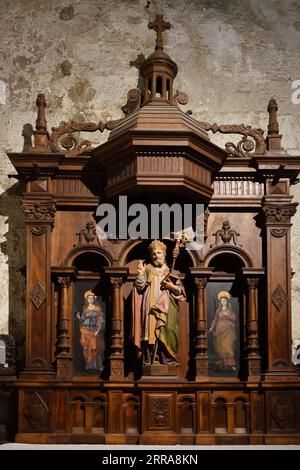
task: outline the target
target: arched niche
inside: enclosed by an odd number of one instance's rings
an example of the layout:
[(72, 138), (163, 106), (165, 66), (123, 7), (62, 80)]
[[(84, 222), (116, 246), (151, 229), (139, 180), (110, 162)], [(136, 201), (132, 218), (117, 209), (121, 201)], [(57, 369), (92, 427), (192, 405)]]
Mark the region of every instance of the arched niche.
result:
[[(73, 364), (74, 372), (78, 374), (93, 374), (102, 376), (108, 373), (107, 362), (107, 355), (109, 339), (109, 318), (107, 314), (109, 298), (104, 269), (110, 265), (110, 261), (105, 251), (96, 247), (88, 247), (85, 249), (78, 249), (73, 251), (68, 260), (77, 271), (76, 279), (72, 286), (73, 293), (72, 298), (73, 340), (73, 355), (74, 359)], [(93, 305), (95, 306), (92, 312), (88, 311), (89, 305), (89, 297), (93, 295)], [(96, 331), (97, 332), (95, 339), (93, 336)]]
[[(125, 266), (129, 267), (129, 273), (136, 274), (136, 269), (139, 259), (146, 263), (150, 262), (150, 261), (148, 248), (152, 240), (130, 240), (123, 249), (119, 257), (118, 264), (121, 266)], [(195, 267), (199, 264), (198, 253), (192, 250), (181, 249), (175, 265), (175, 270), (176, 270), (183, 274), (188, 272), (189, 267)], [(170, 240), (161, 240), (167, 245), (167, 263), (170, 267), (172, 263), (172, 253), (175, 243)]]
[[(126, 359), (125, 366), (125, 375), (133, 373), (136, 379), (140, 378), (142, 372), (140, 361), (137, 359), (136, 350), (131, 340), (132, 336), (133, 289), (134, 283), (137, 273), (137, 266), (140, 260), (147, 264), (150, 262), (149, 252), (148, 248), (152, 240), (134, 240), (129, 242), (123, 249), (118, 260), (118, 265), (129, 267), (129, 275), (123, 287), (124, 305), (124, 351)], [(180, 365), (178, 368), (178, 377), (187, 377), (189, 369), (189, 355), (191, 347), (190, 325), (193, 323), (191, 319), (192, 313), (189, 308), (189, 296), (188, 299), (180, 304), (179, 325), (180, 338), (179, 339), (179, 353), (178, 351)], [(183, 249), (181, 249), (175, 265), (175, 271), (177, 271), (186, 288), (190, 287), (185, 280), (185, 276), (189, 273), (189, 268), (197, 266), (197, 263), (194, 252)], [(172, 264), (172, 252), (176, 243), (171, 240), (163, 240), (167, 248), (167, 263), (170, 268)]]
[[(76, 266), (78, 270), (78, 264), (83, 266), (89, 264), (91, 267), (95, 265), (95, 261), (97, 258), (101, 258), (101, 264), (104, 266), (111, 266), (113, 263), (113, 257), (108, 251), (101, 247), (95, 246), (81, 245), (72, 249), (67, 255), (64, 260), (63, 265), (67, 267)], [(91, 271), (95, 271), (93, 268)]]
[(232, 246), (220, 246), (212, 249), (208, 252), (205, 258), (205, 265), (213, 269), (213, 273), (209, 280), (206, 289), (207, 326), (208, 334), (208, 357), (209, 375), (216, 377), (221, 380), (222, 377), (234, 377), (238, 380), (243, 374), (243, 357), (246, 338), (246, 320), (245, 287), (242, 276), (242, 268), (253, 267), (252, 260), (248, 253), (240, 247)]
[(239, 247), (233, 246), (224, 246), (220, 247), (216, 247), (208, 251), (205, 257), (204, 262), (205, 267), (213, 267), (215, 271), (233, 273), (237, 272), (240, 268), (245, 267), (253, 267), (253, 262), (250, 256), (246, 251)]

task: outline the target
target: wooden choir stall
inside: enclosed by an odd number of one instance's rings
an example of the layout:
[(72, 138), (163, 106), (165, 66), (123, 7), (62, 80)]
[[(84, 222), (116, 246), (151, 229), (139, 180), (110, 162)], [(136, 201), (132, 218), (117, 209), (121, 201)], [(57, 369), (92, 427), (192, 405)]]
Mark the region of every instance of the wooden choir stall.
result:
[[(45, 95), (37, 96), (37, 118), (32, 143), (23, 152), (8, 154), (20, 180), (26, 185), (21, 207), (27, 231), (26, 302), (26, 364), (6, 386), (14, 391), (17, 403), (16, 441), (28, 443), (191, 444), (300, 444), (300, 371), (291, 363), (291, 278), (290, 229), (297, 207), (290, 192), (300, 170), (300, 157), (288, 155), (281, 145), (281, 136), (278, 126), (276, 100), (270, 99), (268, 107), (269, 123), (267, 132), (242, 124), (230, 125), (196, 121), (190, 111), (182, 110), (189, 98), (182, 92), (174, 92), (173, 82), (178, 71), (177, 66), (163, 48), (163, 32), (172, 26), (158, 14), (149, 27), (157, 33), (155, 49), (141, 66), (144, 88), (130, 90), (122, 119), (105, 122), (69, 122), (47, 131)], [(148, 238), (133, 238), (124, 233), (124, 217), (130, 221), (141, 203), (150, 214), (154, 205), (203, 205), (203, 243), (199, 249), (187, 249), (185, 240), (151, 236), (151, 215), (146, 226), (135, 228), (149, 233)], [(99, 224), (99, 207), (116, 207), (116, 237), (104, 237)], [(87, 132), (108, 132), (107, 142), (93, 148)], [(223, 149), (212, 142), (214, 133), (229, 134), (231, 140)], [(171, 271), (172, 255), (176, 265)]]

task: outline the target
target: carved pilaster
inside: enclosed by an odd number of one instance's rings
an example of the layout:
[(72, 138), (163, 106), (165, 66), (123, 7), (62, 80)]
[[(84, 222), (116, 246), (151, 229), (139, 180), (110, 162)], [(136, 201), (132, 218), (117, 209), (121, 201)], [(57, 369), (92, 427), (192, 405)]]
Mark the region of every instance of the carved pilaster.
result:
[(124, 356), (123, 319), (124, 309), (122, 291), (122, 287), (127, 275), (127, 269), (121, 268), (107, 268), (105, 271), (109, 278), (112, 289), (112, 320), (111, 327), (110, 350), (110, 380), (124, 380)]
[(293, 376), (295, 372), (292, 367), (290, 346), (291, 344), (291, 246), (290, 237), (291, 217), (296, 213), (297, 203), (291, 203), (292, 197), (284, 195), (272, 195), (264, 197), (262, 211), (263, 218), (262, 229), (264, 246), (263, 247), (266, 259), (266, 285), (267, 307), (266, 318), (267, 316), (267, 339), (266, 343), (267, 363), (266, 380), (276, 380), (280, 375)]
[(33, 373), (37, 372), (48, 373), (53, 373), (52, 364), (51, 337), (52, 328), (51, 325), (51, 275), (50, 270), (51, 262), (50, 258), (51, 248), (51, 231), (54, 224), (54, 218), (56, 210), (55, 205), (50, 196), (40, 201), (35, 201), (29, 198), (24, 199), (21, 207), (25, 217), (25, 222), (27, 227), (26, 300), (26, 373)]

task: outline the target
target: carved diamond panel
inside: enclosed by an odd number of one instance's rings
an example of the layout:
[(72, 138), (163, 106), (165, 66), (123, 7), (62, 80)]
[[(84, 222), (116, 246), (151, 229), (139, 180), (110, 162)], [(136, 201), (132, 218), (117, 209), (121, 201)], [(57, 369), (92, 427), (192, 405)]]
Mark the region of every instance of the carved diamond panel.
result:
[(287, 296), (285, 292), (281, 286), (279, 285), (277, 285), (277, 286), (274, 290), (271, 297), (273, 303), (277, 310), (280, 311), (283, 307), (285, 304), (287, 300)]
[(30, 299), (38, 310), (39, 310), (45, 301), (47, 297), (46, 293), (39, 282), (37, 282), (31, 293)]

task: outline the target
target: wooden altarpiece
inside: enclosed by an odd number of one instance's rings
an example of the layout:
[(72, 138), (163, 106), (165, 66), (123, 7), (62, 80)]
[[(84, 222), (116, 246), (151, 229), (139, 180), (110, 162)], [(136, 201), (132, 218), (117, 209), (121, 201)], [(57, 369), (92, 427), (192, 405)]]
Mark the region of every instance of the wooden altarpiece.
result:
[[(48, 133), (45, 115), (46, 102), (43, 93), (37, 97), (38, 114), (33, 144), (20, 153), (8, 153), (21, 181), (27, 183), (22, 203), (27, 232), (26, 311), (26, 365), (8, 385), (16, 391), (18, 404), (18, 421), (15, 441), (37, 443), (246, 444), (300, 443), (300, 376), (291, 362), (291, 270), (290, 237), (291, 221), (297, 207), (290, 192), (300, 169), (300, 157), (288, 155), (282, 147), (277, 118), (277, 104), (273, 98), (268, 105), (269, 124), (266, 138), (263, 131), (244, 125), (220, 125), (194, 120), (191, 112), (180, 109), (188, 100), (186, 93), (173, 92), (173, 81), (177, 73), (177, 66), (163, 49), (162, 32), (170, 27), (159, 14), (149, 27), (157, 32), (156, 48), (141, 66), (144, 90), (130, 89), (122, 120), (94, 123), (65, 123)], [(180, 251), (177, 267), (188, 295), (180, 308), (179, 364), (173, 374), (145, 374), (134, 348), (131, 335), (132, 293), (138, 260), (147, 258), (147, 247), (151, 240), (117, 239), (99, 239), (96, 228), (96, 209), (101, 202), (115, 202), (120, 195), (127, 195), (128, 203), (200, 203), (204, 205), (205, 243), (200, 251)], [(97, 296), (97, 308), (105, 317), (102, 366), (85, 367), (89, 350), (83, 356), (84, 338), (79, 324), (84, 303), (89, 295)], [(213, 328), (218, 301), (222, 296), (230, 300), (235, 313), (234, 358), (220, 360)], [(80, 140), (79, 132), (110, 131), (107, 142), (94, 149), (88, 140)], [(227, 143), (225, 150), (212, 143), (208, 135), (209, 131), (241, 136), (238, 143)], [(166, 242), (171, 251), (173, 243)]]

